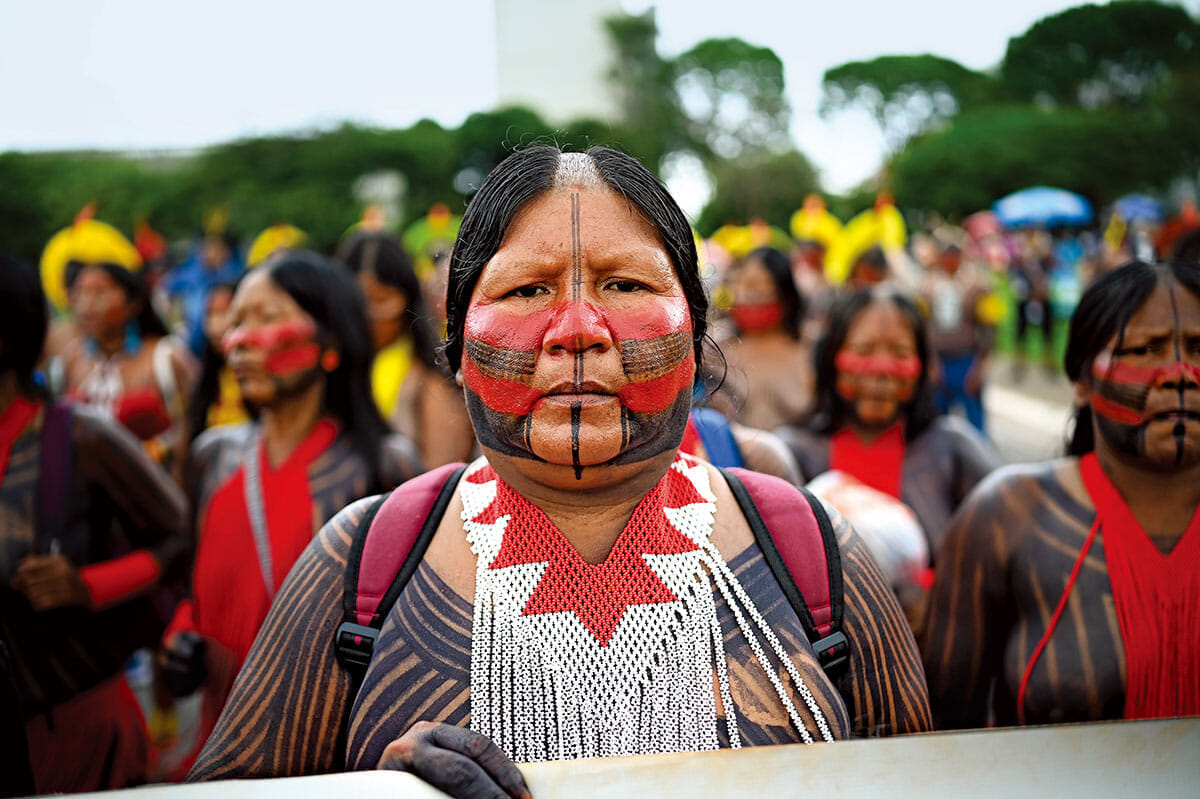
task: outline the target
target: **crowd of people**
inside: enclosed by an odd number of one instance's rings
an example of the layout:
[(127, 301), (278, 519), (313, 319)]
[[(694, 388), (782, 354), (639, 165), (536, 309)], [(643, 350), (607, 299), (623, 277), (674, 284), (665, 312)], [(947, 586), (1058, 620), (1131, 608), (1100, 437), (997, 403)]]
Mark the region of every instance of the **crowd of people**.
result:
[[(601, 146), (576, 154), (536, 145), (515, 152), (488, 175), (447, 242), (422, 251), (374, 223), (355, 226), (330, 256), (305, 248), (302, 230), (278, 224), (243, 249), (217, 224), (172, 268), (87, 210), (48, 243), (38, 269), (5, 254), (0, 265), (0, 732), (17, 764), (0, 779), (1, 794), (96, 790), (162, 780), (274, 777), (371, 768), (405, 769), (453, 795), (528, 795), (516, 762), (819, 741), (969, 727), (1200, 714), (1200, 283), (1200, 233), (1145, 251), (1146, 237), (1082, 255), (1043, 231), (1009, 231), (985, 215), (907, 236), (888, 196), (853, 224), (853, 247), (815, 197), (796, 213), (791, 232), (729, 226), (701, 242), (664, 186), (636, 160)], [(1064, 459), (1002, 467), (990, 441), (980, 394), (1006, 312), (1019, 332), (1057, 314), (1068, 326), (1064, 363), (1076, 406)], [(133, 653), (152, 653), (155, 710), (200, 696), (195, 745), (164, 764), (125, 673)], [(1065, 311), (1047, 293), (1056, 258), (1075, 257), (1081, 289)]]

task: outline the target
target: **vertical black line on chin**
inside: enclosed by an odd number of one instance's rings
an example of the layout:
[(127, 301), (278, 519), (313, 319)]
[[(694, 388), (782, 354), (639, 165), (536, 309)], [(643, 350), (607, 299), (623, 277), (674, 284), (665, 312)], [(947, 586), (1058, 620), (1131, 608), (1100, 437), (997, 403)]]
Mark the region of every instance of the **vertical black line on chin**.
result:
[(582, 465), (580, 461), (580, 438), (581, 416), (581, 403), (575, 402), (571, 404), (571, 434), (573, 467), (576, 480), (581, 480), (582, 474)]
[[(1179, 313), (1173, 285), (1167, 285), (1168, 295), (1171, 305), (1175, 330), (1174, 346), (1176, 361), (1182, 367), (1183, 361), (1181, 343), (1182, 331)], [(1185, 425), (1180, 420), (1173, 429), (1176, 450), (1175, 465), (1181, 465), (1183, 458), (1185, 445), (1186, 431)], [(1180, 412), (1186, 407), (1185, 390), (1187, 382), (1185, 374), (1181, 368), (1177, 384), (1177, 393)]]

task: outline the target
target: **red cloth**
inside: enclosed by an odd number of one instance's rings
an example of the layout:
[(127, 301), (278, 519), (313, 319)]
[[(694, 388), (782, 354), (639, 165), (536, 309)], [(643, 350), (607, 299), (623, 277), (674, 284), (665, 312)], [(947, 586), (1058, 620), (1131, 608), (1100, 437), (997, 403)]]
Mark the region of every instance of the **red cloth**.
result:
[(79, 570), (80, 576), (86, 585), (95, 607), (105, 608), (121, 602), (153, 585), (160, 576), (161, 568), (156, 558), (148, 550), (138, 550), (112, 560), (83, 566)]
[(698, 431), (690, 415), (678, 450), (687, 454), (699, 456), (703, 448), (702, 442)]
[(1104, 544), (1106, 562), (1126, 657), (1126, 719), (1155, 718), (1200, 714), (1200, 506), (1196, 510), (1184, 534), (1169, 554), (1163, 554), (1153, 543), (1103, 469), (1093, 452), (1080, 459), (1080, 470), (1084, 485), (1094, 504)]
[(25, 727), (37, 793), (80, 792), (126, 788), (144, 783), (152, 764), (153, 753), (140, 707), (123, 675), (118, 675), (32, 718)]
[[(234, 654), (237, 668), (242, 664), (272, 603), (261, 574), (245, 497), (243, 472), (240, 468), (216, 490), (200, 520), (200, 534), (193, 579), (196, 627), (200, 633), (217, 641)], [(337, 425), (322, 419), (279, 468), (272, 468), (260, 443), (256, 453), (261, 463), (262, 491), (271, 550), (274, 583), (278, 587), (314, 535), (307, 467), (336, 439)]]
[(905, 444), (902, 425), (896, 424), (880, 435), (872, 442), (866, 443), (852, 429), (845, 429), (832, 436), (830, 448), (830, 469), (846, 472), (870, 487), (896, 498), (901, 499), (902, 470), (905, 453)]
[(12, 447), (16, 440), (36, 415), (40, 405), (17, 395), (0, 416), (0, 480), (2, 480), (5, 472)]

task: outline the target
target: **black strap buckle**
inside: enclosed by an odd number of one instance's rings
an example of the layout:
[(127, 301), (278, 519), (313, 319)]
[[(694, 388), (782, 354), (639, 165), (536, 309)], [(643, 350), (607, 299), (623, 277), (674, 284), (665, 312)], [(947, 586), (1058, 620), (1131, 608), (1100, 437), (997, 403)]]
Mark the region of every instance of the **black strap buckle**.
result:
[(373, 651), (374, 645), (379, 632), (376, 628), (351, 622), (344, 622), (338, 627), (335, 637), (335, 651), (339, 661), (347, 668), (356, 668), (365, 669), (369, 665)]
[(828, 676), (832, 679), (838, 678), (848, 665), (849, 659), (849, 649), (848, 640), (843, 632), (837, 631), (818, 640), (812, 644), (815, 653), (820, 664)]

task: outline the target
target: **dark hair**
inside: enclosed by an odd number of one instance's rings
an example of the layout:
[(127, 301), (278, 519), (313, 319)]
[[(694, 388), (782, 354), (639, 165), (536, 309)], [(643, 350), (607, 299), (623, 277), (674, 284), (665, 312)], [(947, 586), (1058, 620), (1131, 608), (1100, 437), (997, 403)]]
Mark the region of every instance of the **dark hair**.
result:
[(1200, 228), (1196, 228), (1184, 234), (1175, 242), (1172, 255), (1174, 259), (1195, 262), (1200, 262)]
[[(460, 367), (463, 346), (462, 335), (466, 312), (474, 288), (486, 264), (498, 250), (505, 233), (520, 209), (552, 187), (563, 151), (553, 146), (535, 146), (509, 154), (487, 177), (467, 208), (452, 253), (447, 286), (447, 335), (445, 353), (452, 372)], [(706, 328), (708, 301), (699, 274), (695, 244), (690, 224), (662, 183), (636, 159), (612, 149), (596, 146), (585, 151), (605, 185), (634, 205), (658, 232), (688, 301), (693, 328), (693, 342), (698, 374)]]
[(437, 355), (438, 342), (426, 310), (423, 293), (410, 258), (396, 238), (388, 234), (367, 232), (354, 235), (340, 246), (336, 257), (356, 275), (364, 271), (370, 272), (382, 283), (403, 292), (407, 301), (401, 329), (411, 335), (417, 357), (429, 368), (438, 370)]
[[(219, 347), (214, 346), (205, 333), (203, 340), (200, 358), (201, 369), (199, 379), (187, 406), (189, 436), (192, 441), (207, 428), (209, 408), (218, 397), (220, 392), (220, 374), (226, 363), (226, 359)], [(230, 281), (221, 281), (210, 287), (208, 294), (210, 299), (214, 292), (226, 290), (235, 292), (241, 277), (248, 273), (242, 272), (238, 279)], [(207, 315), (207, 302), (204, 311)]]
[(0, 251), (0, 305), (4, 310), (0, 315), (0, 374), (14, 373), (21, 393), (37, 393), (33, 381), (33, 374), (43, 348), (48, 320), (46, 301), (37, 272), (29, 265), (10, 254)]
[(831, 310), (825, 334), (819, 339), (814, 350), (815, 377), (817, 388), (817, 402), (812, 416), (814, 431), (830, 436), (847, 425), (853, 413), (851, 405), (836, 393), (837, 373), (835, 357), (843, 345), (858, 314), (870, 305), (887, 302), (896, 307), (910, 323), (916, 342), (917, 355), (922, 367), (912, 399), (902, 408), (905, 419), (905, 439), (911, 441), (923, 432), (939, 415), (928, 376), (930, 353), (926, 321), (913, 298), (894, 287), (881, 285), (860, 290), (838, 298)]
[(734, 270), (739, 269), (752, 260), (757, 260), (763, 265), (772, 279), (783, 311), (782, 329), (795, 340), (800, 340), (800, 330), (805, 310), (804, 300), (797, 288), (788, 256), (778, 250), (768, 247), (762, 247), (751, 252), (734, 264)]
[[(1139, 261), (1129, 262), (1098, 277), (1082, 295), (1071, 319), (1064, 359), (1064, 367), (1067, 377), (1074, 382), (1085, 380), (1092, 361), (1115, 336), (1119, 343), (1123, 338), (1127, 323), (1142, 306), (1158, 286), (1174, 279), (1200, 300), (1200, 266), (1196, 263), (1178, 259), (1153, 265)], [(1093, 451), (1095, 446), (1091, 406), (1085, 404), (1076, 408), (1069, 427), (1065, 450), (1067, 455), (1080, 456)]]
[(297, 249), (286, 252), (259, 267), (315, 321), (320, 335), (339, 352), (339, 363), (326, 379), (325, 408), (340, 421), (355, 448), (367, 463), (373, 487), (378, 487), (381, 439), (390, 433), (372, 398), (370, 387), (370, 369), (373, 356), (371, 340), (365, 314), (365, 301), (358, 285), (346, 270), (325, 257), (309, 250)]
[(69, 261), (65, 271), (65, 286), (70, 290), (86, 266), (97, 266), (104, 270), (124, 291), (128, 299), (137, 303), (139, 309), (133, 321), (137, 324), (139, 332), (143, 337), (162, 337), (168, 335), (168, 330), (149, 302), (149, 295), (145, 279), (145, 269), (133, 271), (111, 263), (85, 264), (78, 261)]

